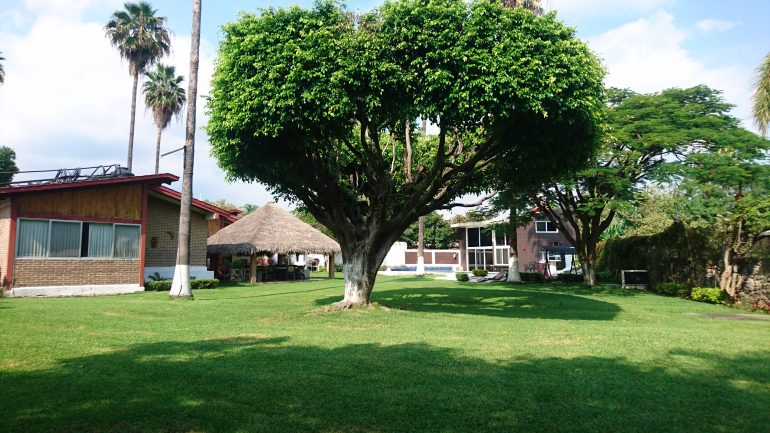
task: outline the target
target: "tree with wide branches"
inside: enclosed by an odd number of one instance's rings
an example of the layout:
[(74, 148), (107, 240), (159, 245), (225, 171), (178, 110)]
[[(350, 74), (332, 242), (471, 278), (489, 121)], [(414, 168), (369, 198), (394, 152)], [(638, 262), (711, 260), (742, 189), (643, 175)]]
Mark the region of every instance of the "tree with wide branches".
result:
[(185, 80), (183, 76), (175, 74), (175, 67), (158, 64), (154, 70), (145, 73), (146, 80), (142, 88), (147, 108), (152, 110), (155, 124), (158, 129), (157, 134), (155, 165), (155, 173), (159, 173), (160, 148), (162, 131), (167, 127), (174, 116), (180, 117), (186, 100), (184, 88), (179, 85)]
[[(595, 117), (601, 106), (603, 68), (585, 44), (551, 14), (539, 17), (521, 9), (509, 9), (496, 2), (451, 0), (406, 0), (387, 3), (370, 13), (356, 15), (331, 2), (319, 2), (310, 10), (297, 7), (264, 10), (255, 15), (243, 14), (237, 22), (225, 25), (208, 105), (210, 120), (207, 128), (213, 151), (229, 178), (263, 182), (274, 195), (299, 202), (340, 241), (344, 263), (345, 297), (336, 307), (345, 308), (369, 302), (378, 269), (393, 242), (421, 215), (456, 206), (454, 200), (466, 193), (487, 190), (486, 172), (492, 161), (507, 161), (510, 172), (526, 165), (552, 169), (583, 164), (596, 145)], [(435, 139), (415, 140), (421, 118), (437, 126)]]
[(156, 15), (157, 11), (147, 2), (141, 1), (137, 3), (126, 2), (123, 9), (114, 12), (105, 26), (105, 33), (110, 42), (118, 51), (121, 57), (128, 61), (129, 72), (133, 79), (132, 98), (128, 146), (127, 167), (130, 172), (132, 168), (134, 131), (137, 93), (139, 76), (148, 68), (170, 52), (170, 40), (169, 33), (165, 26), (167, 18)]

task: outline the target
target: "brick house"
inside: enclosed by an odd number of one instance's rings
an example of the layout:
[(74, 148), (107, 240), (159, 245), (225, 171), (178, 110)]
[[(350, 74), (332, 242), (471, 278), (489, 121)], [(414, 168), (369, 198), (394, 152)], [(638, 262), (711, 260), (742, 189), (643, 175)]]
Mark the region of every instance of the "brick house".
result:
[[(0, 277), (4, 296), (59, 296), (128, 293), (143, 290), (145, 278), (156, 272), (165, 277), (172, 277), (176, 256), (180, 194), (162, 185), (179, 179), (168, 173), (142, 176), (113, 177), (60, 183), (50, 183), (0, 188)], [(236, 220), (235, 216), (225, 210), (194, 199), (191, 217), (191, 276), (210, 279), (212, 272), (206, 270), (206, 242), (211, 221), (220, 228)]]
[[(542, 268), (543, 264), (548, 262), (552, 274), (568, 271), (572, 268), (574, 249), (566, 238), (552, 222), (543, 219), (530, 222), (527, 226), (517, 228), (519, 262), (520, 272), (533, 272)], [(509, 263), (510, 245), (508, 237), (500, 221), (481, 221), (452, 224), (451, 227), (456, 231), (459, 239), (461, 267), (466, 270), (481, 268), (498, 271), (507, 269)]]

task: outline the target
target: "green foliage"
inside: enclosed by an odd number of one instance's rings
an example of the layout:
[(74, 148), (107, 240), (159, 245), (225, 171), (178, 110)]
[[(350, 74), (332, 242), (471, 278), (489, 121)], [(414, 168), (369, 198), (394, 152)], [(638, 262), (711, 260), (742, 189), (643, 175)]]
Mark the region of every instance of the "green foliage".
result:
[(755, 122), (759, 129), (760, 135), (765, 136), (768, 130), (768, 124), (770, 124), (770, 52), (765, 57), (760, 65), (757, 69), (757, 77), (755, 85), (755, 90), (753, 96), (753, 108), (752, 112)]
[(292, 212), (294, 215), (304, 222), (312, 226), (327, 236), (333, 239), (335, 238), (333, 233), (325, 226), (318, 221), (305, 207), (300, 206), (300, 207), (295, 208)]
[(184, 88), (180, 85), (184, 80), (183, 75), (176, 76), (174, 66), (169, 66), (161, 64), (157, 64), (156, 69), (145, 73), (146, 80), (142, 87), (146, 105), (153, 113), (155, 125), (160, 129), (165, 129), (169, 124), (173, 116), (177, 115), (177, 119), (181, 115), (186, 99)]
[(606, 284), (620, 284), (621, 280), (618, 272), (614, 271), (597, 271), (596, 274), (596, 278), (599, 283)]
[(151, 65), (164, 56), (170, 53), (170, 38), (166, 27), (166, 18), (156, 15), (157, 11), (148, 3), (143, 0), (137, 3), (126, 2), (123, 9), (113, 13), (105, 27), (105, 32), (112, 45), (117, 48), (121, 56), (129, 62), (129, 71), (131, 75), (141, 74)]
[[(455, 233), (450, 226), (449, 222), (436, 212), (431, 212), (425, 216), (424, 239), (425, 248), (432, 249), (445, 249), (452, 248), (456, 243)], [(418, 241), (419, 226), (418, 222), (414, 222), (405, 230), (400, 239), (400, 241), (406, 242), (410, 248), (416, 248)]]
[(160, 272), (155, 272), (151, 274), (148, 277), (150, 281), (159, 281), (163, 280), (163, 279), (159, 273)]
[(225, 199), (213, 200), (207, 199), (202, 200), (207, 203), (218, 207), (225, 210), (240, 209), (236, 205), (230, 202)]
[(457, 281), (464, 282), (470, 281), (469, 280), (469, 276), (467, 273), (463, 272), (456, 272), (456, 277)]
[(583, 283), (584, 279), (582, 275), (569, 273), (557, 274), (556, 279), (557, 281), (565, 283)]
[(718, 288), (714, 288), (694, 287), (691, 292), (690, 298), (695, 301), (708, 303), (715, 304), (720, 304), (724, 303), (726, 298), (725, 294), (722, 290)]
[[(171, 288), (172, 280), (153, 280), (151, 281), (146, 281), (144, 286), (146, 291), (169, 291)], [(217, 279), (193, 279), (190, 281), (192, 290), (199, 289), (216, 289), (220, 281)]]
[(14, 150), (3, 145), (0, 149), (0, 186), (6, 186), (12, 181), (14, 176), (19, 170), (15, 163), (16, 155)]
[(485, 269), (473, 269), (472, 272), (473, 275), (477, 277), (485, 277), (488, 275), (488, 271)]
[(669, 296), (673, 296), (685, 298), (689, 295), (689, 291), (684, 285), (679, 283), (665, 282), (661, 282), (653, 285), (652, 287), (653, 291), (660, 294)]
[(528, 282), (543, 283), (545, 280), (544, 275), (540, 273), (534, 272), (520, 272), (520, 274), (522, 282)]
[(232, 260), (231, 264), (231, 268), (238, 269), (243, 269), (249, 266), (249, 261), (243, 258), (239, 258), (237, 259)]

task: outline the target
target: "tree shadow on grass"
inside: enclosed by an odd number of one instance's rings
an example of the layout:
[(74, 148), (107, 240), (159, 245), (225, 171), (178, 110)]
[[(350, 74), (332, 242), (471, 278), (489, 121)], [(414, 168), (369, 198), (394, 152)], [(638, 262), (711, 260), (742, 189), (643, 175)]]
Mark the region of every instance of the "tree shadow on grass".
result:
[[(749, 353), (733, 358), (697, 353), (701, 369), (681, 369), (632, 363), (624, 359), (584, 357), (570, 359), (522, 357), (510, 362), (490, 362), (423, 344), (380, 345), (368, 344), (330, 348), (290, 345), (287, 339), (240, 338), (191, 342), (168, 342), (139, 345), (123, 350), (63, 360), (52, 370), (0, 372), (0, 431), (77, 432), (404, 432), (669, 432), (763, 432), (770, 423), (767, 403), (770, 399), (770, 356), (766, 353)], [(736, 366), (741, 374), (733, 376)]]
[[(498, 317), (572, 320), (612, 320), (622, 309), (614, 303), (556, 292), (529, 290), (516, 287), (486, 286), (476, 287), (422, 287), (374, 291), (371, 300), (392, 308), (423, 312), (482, 315)], [(328, 305), (341, 299), (335, 296), (315, 300), (317, 304)]]

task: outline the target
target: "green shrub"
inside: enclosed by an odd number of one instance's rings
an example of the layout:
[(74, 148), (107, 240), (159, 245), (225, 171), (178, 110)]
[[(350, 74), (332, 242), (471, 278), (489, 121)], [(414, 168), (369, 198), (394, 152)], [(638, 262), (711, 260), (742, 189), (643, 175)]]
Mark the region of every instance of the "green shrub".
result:
[(719, 304), (724, 303), (725, 299), (725, 294), (721, 289), (717, 288), (712, 288), (696, 287), (691, 290), (691, 299), (695, 301), (715, 304)]
[(520, 274), (522, 282), (531, 282), (542, 283), (544, 282), (544, 278), (543, 274), (535, 272), (520, 272)]
[(467, 273), (463, 272), (456, 272), (456, 277), (457, 281), (466, 282), (464, 281), (469, 281), (469, 277)]
[(245, 259), (242, 258), (233, 260), (232, 259), (231, 268), (238, 269), (245, 269), (249, 264), (247, 260)]
[(381, 265), (379, 269), (379, 271), (386, 271), (388, 270), (388, 266), (386, 265)]
[(658, 283), (653, 286), (653, 291), (663, 295), (669, 296), (686, 297), (689, 295), (689, 291), (687, 289), (683, 284), (677, 283), (665, 282), (667, 283)]
[(581, 275), (569, 273), (565, 273), (561, 274), (558, 274), (556, 279), (561, 282), (568, 283), (582, 283), (583, 281), (583, 276)]
[[(145, 291), (169, 291), (171, 288), (172, 280), (159, 280), (155, 281), (145, 281)], [(191, 279), (191, 289), (195, 290), (200, 289), (213, 289), (217, 287), (219, 283), (219, 279)]]
[(620, 284), (620, 279), (616, 271), (603, 271), (599, 272), (596, 272), (596, 278), (599, 283), (610, 284)]
[(474, 276), (479, 277), (484, 277), (488, 275), (488, 271), (485, 269), (473, 269), (472, 272)]
[(343, 272), (343, 266), (341, 265), (336, 265), (334, 266), (335, 272)]

